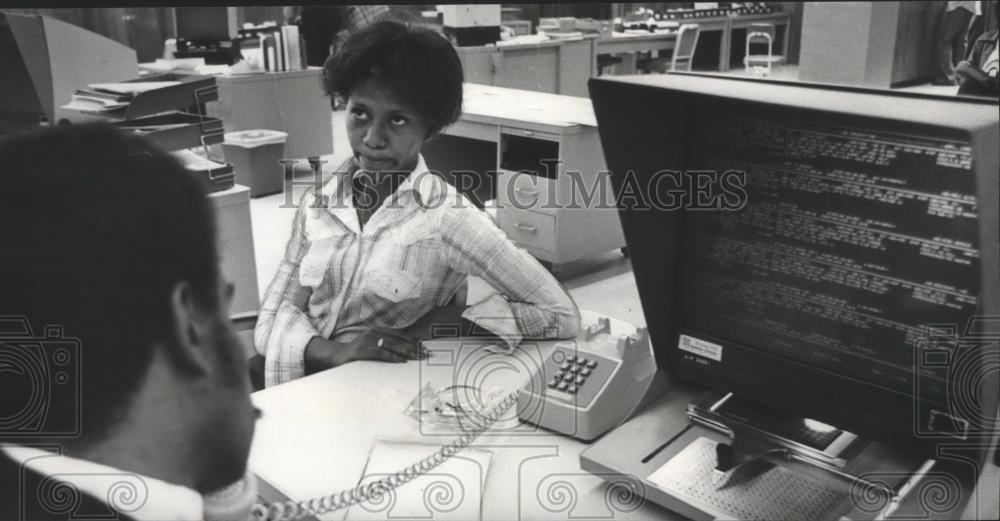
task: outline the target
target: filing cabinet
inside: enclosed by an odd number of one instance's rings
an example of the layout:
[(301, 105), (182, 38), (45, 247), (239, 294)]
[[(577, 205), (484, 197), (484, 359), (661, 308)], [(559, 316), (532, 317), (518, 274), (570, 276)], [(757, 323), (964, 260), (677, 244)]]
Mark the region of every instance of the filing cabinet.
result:
[[(592, 109), (589, 99), (465, 83), (465, 110), (460, 120), (444, 131), (444, 138), (426, 147), (424, 154), (430, 168), (439, 172), (454, 170), (447, 162), (462, 156), (462, 165), (479, 164), (477, 175), (491, 176), (491, 195), (495, 200), (497, 223), (510, 239), (540, 260), (556, 265), (566, 263), (624, 246), (624, 239)], [(477, 150), (475, 161), (466, 156), (473, 150)]]

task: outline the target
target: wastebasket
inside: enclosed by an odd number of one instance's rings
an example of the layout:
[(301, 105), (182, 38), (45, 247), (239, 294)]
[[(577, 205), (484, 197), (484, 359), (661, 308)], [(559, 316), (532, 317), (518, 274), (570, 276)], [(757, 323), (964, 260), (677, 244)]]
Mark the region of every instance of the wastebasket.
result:
[(224, 150), (226, 160), (233, 165), (237, 183), (249, 186), (251, 198), (282, 192), (284, 178), (284, 166), (278, 162), (283, 158), (287, 133), (280, 131), (261, 129), (225, 133)]

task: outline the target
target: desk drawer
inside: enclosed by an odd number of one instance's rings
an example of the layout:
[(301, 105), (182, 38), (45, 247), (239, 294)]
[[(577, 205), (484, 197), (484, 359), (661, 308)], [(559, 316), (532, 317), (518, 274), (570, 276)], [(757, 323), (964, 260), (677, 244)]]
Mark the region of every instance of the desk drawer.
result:
[(448, 127), (444, 129), (443, 134), (469, 138), (496, 143), (498, 139), (498, 131), (496, 126), (484, 123), (474, 122), (460, 119)]
[(520, 172), (501, 170), (497, 172), (497, 199), (503, 208), (526, 209), (550, 213), (559, 206), (560, 198), (557, 193), (559, 186), (556, 180)]
[(510, 208), (501, 208), (498, 213), (499, 227), (503, 229), (509, 238), (518, 244), (552, 252), (556, 252), (555, 235), (555, 217), (533, 211)]

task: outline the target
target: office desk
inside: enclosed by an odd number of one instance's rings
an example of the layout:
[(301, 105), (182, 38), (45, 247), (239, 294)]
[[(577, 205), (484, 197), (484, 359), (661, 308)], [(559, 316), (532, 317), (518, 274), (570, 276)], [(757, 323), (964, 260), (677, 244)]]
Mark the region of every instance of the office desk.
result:
[(271, 129), (288, 133), (284, 154), (286, 158), (297, 159), (318, 157), (333, 153), (333, 137), (330, 99), (323, 93), (321, 83), (322, 69), (316, 67), (302, 70), (216, 76), (219, 93), (219, 101), (208, 106), (209, 114), (222, 119), (227, 132), (254, 129)]
[[(460, 189), (474, 182), (481, 183), (479, 189), (465, 191), (480, 201), (496, 198), (498, 224), (510, 238), (542, 261), (561, 264), (624, 246), (624, 240), (608, 176), (600, 174), (607, 170), (590, 99), (465, 83), (463, 114), (458, 122), (444, 130), (443, 135), (425, 145), (423, 152), (430, 168), (441, 173)], [(596, 195), (589, 202), (580, 194), (583, 189)], [(526, 170), (536, 171), (538, 175), (524, 174)]]
[[(514, 390), (525, 384), (531, 370), (561, 342), (529, 344), (508, 356), (439, 343), (430, 359), (399, 364), (357, 362), (255, 393), (252, 400), (264, 413), (256, 428), (249, 466), (266, 484), (262, 490), (273, 488), (293, 500), (303, 500), (355, 487), (363, 476), (371, 447), (379, 440), (411, 442), (437, 446), (452, 441), (452, 436), (422, 425), (404, 414), (405, 408), (427, 382), (440, 386), (465, 383)], [(482, 520), (656, 519), (677, 520), (682, 517), (655, 504), (630, 497), (604, 479), (581, 470), (579, 455), (593, 445), (517, 423), (512, 409), (471, 447), (493, 453), (483, 492)], [(978, 481), (978, 496), (965, 507), (963, 518), (996, 518), (999, 469), (988, 462)], [(655, 414), (667, 402), (664, 398), (608, 437), (627, 437), (637, 430), (655, 432), (667, 430), (660, 423), (671, 415)], [(611, 319), (612, 334), (619, 335), (634, 331), (628, 324)], [(633, 475), (606, 471), (605, 477), (627, 482)], [(324, 520), (345, 519), (345, 510), (319, 517)], [(592, 324), (597, 315), (583, 311), (583, 325)], [(621, 446), (622, 457), (638, 451), (640, 447)], [(381, 519), (403, 519), (390, 511), (380, 514)], [(441, 519), (430, 507), (422, 519)], [(458, 508), (452, 500), (441, 507)], [(412, 463), (399, 461), (399, 469)], [(275, 500), (264, 491), (266, 501)], [(460, 491), (451, 489), (455, 496), (461, 497)]]
[[(255, 254), (250, 206), (250, 191), (248, 187), (238, 184), (227, 190), (208, 194), (216, 213), (221, 275), (234, 284), (234, 292), (230, 311), (233, 316), (256, 315), (259, 309), (259, 292), (255, 259)], [(253, 355), (252, 331), (241, 333), (248, 357)]]
[[(219, 101), (205, 105), (207, 115), (222, 119), (226, 132), (256, 129), (270, 129), (288, 133), (284, 156), (291, 159), (315, 158), (333, 153), (333, 138), (330, 100), (323, 92), (321, 82), (322, 68), (312, 67), (307, 69), (278, 72), (260, 72), (244, 74), (214, 74), (219, 91)], [(149, 63), (139, 64), (140, 72), (164, 72)], [(177, 74), (199, 74), (190, 70), (170, 70)]]
[(229, 189), (209, 194), (209, 198), (216, 211), (217, 228), (219, 245), (220, 263), (223, 275), (235, 285), (231, 310), (233, 314), (253, 314), (258, 311), (259, 303), (250, 204), (249, 188), (238, 184)]
[(597, 63), (597, 56), (607, 54), (624, 54), (622, 66), (623, 73), (630, 74), (635, 72), (636, 53), (666, 50), (672, 50), (676, 43), (677, 31), (663, 31), (659, 32), (642, 34), (615, 32), (610, 36), (603, 36), (592, 39), (594, 60), (594, 76), (598, 76)]
[[(733, 31), (738, 30), (745, 30), (753, 23), (770, 23), (776, 26), (776, 35), (781, 34), (781, 56), (788, 56), (789, 33), (791, 16), (787, 13), (778, 12), (774, 13), (745, 15), (729, 15), (710, 17), (672, 20), (680, 24), (698, 24), (700, 34), (719, 31), (720, 35), (720, 40), (718, 60), (718, 71), (729, 71), (733, 54)], [(599, 53), (618, 52), (627, 52), (625, 51), (609, 51), (602, 47)], [(743, 40), (738, 47), (740, 53), (743, 52)], [(636, 50), (646, 51), (651, 50), (647, 48), (640, 48)], [(670, 34), (676, 39), (676, 32), (665, 33)], [(672, 44), (665, 48), (673, 48)], [(784, 31), (779, 34), (778, 29)]]
[(494, 45), (455, 48), (462, 63), (466, 82), (574, 96), (588, 96), (587, 81), (594, 73), (593, 47), (589, 39), (559, 41), (555, 40), (532, 44)]
[[(499, 387), (513, 391), (527, 383), (530, 369), (559, 342), (519, 349), (515, 355), (483, 354), (483, 350), (471, 350), (452, 344), (451, 348), (435, 351), (430, 359), (399, 364), (356, 362), (253, 394), (253, 401), (264, 413), (258, 424), (250, 458), (250, 468), (262, 479), (295, 501), (355, 487), (362, 477), (371, 448), (377, 439), (441, 445), (454, 439), (450, 435), (440, 436), (403, 413), (406, 407), (426, 381), (443, 386), (454, 382)], [(620, 519), (681, 519), (656, 505), (622, 495), (602, 479), (579, 470), (579, 454), (587, 444), (516, 422), (513, 407), (493, 429), (482, 436), (472, 447), (493, 452), (483, 495), (482, 520)], [(623, 334), (635, 331), (622, 322), (612, 320), (612, 334)], [(329, 514), (319, 519), (345, 519), (344, 511)], [(442, 516), (429, 507), (426, 519), (438, 519)], [(391, 511), (382, 514), (382, 519), (394, 519)], [(399, 461), (400, 469), (414, 462)], [(586, 313), (585, 325), (595, 316)], [(462, 491), (452, 490), (460, 501)], [(443, 507), (457, 508), (452, 501)]]

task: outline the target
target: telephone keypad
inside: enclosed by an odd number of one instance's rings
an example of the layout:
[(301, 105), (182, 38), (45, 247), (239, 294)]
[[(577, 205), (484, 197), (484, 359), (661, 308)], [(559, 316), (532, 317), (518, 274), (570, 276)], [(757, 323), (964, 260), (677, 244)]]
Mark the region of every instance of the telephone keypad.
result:
[(620, 362), (591, 353), (581, 354), (571, 354), (570, 350), (556, 348), (545, 364), (547, 374), (552, 375), (552, 379), (548, 381), (548, 387), (566, 393), (560, 396), (554, 392), (553, 397), (585, 407), (590, 403), (616, 369)]

